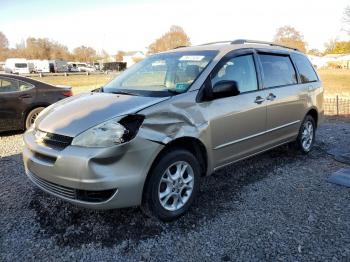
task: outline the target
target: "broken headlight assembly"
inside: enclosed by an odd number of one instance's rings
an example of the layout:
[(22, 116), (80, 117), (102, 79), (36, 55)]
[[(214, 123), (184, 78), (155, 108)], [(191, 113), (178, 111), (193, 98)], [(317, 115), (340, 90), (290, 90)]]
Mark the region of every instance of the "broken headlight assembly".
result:
[(102, 123), (83, 132), (74, 138), (71, 144), (75, 146), (88, 147), (109, 147), (129, 141), (135, 137), (144, 119), (144, 115), (129, 115), (119, 120), (115, 118)]

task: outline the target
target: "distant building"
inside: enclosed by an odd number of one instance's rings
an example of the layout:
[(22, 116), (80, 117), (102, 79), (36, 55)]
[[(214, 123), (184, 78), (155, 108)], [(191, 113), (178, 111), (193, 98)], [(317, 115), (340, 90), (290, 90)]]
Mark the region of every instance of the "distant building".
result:
[(314, 67), (319, 68), (335, 68), (350, 69), (350, 54), (328, 54), (326, 55), (321, 57), (312, 55), (308, 55), (309, 58)]
[(123, 62), (125, 62), (127, 63), (127, 67), (129, 67), (138, 62), (142, 60), (146, 57), (144, 53), (141, 51), (128, 51), (130, 52), (125, 52), (125, 54), (123, 56)]
[(114, 56), (112, 55), (107, 56), (109, 57), (105, 57), (101, 59), (97, 60), (98, 63), (103, 64), (103, 63), (116, 62), (116, 58), (115, 54)]
[(309, 58), (311, 62), (314, 67), (320, 69), (318, 68), (323, 68), (327, 66), (327, 59), (323, 59), (325, 58), (323, 57), (312, 55), (308, 55), (308, 59)]

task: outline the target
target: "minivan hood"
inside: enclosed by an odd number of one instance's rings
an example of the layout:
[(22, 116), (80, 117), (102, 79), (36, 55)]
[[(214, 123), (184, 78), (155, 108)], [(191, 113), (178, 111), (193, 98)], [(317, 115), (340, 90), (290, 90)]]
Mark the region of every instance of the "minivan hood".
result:
[(170, 97), (147, 97), (116, 94), (104, 93), (95, 93), (91, 92), (71, 97), (60, 101), (50, 106), (44, 110), (42, 112), (35, 121), (35, 128), (47, 132), (73, 137), (88, 129), (112, 118), (128, 114), (135, 113), (147, 107), (165, 100)]

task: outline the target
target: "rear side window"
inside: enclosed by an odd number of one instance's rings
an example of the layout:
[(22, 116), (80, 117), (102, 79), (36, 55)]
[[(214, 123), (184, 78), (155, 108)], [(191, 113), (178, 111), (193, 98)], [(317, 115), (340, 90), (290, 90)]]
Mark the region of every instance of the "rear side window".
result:
[(18, 81), (19, 85), (18, 90), (21, 91), (26, 91), (34, 87), (33, 86), (33, 85), (26, 83), (27, 82)]
[(262, 65), (263, 73), (263, 79), (264, 87), (267, 88), (296, 84), (297, 82), (296, 73), (292, 63), (289, 56), (274, 55), (266, 54), (259, 54)]
[(298, 54), (293, 54), (292, 56), (295, 63), (298, 69), (302, 83), (306, 83), (318, 81), (318, 78), (310, 62), (305, 56)]

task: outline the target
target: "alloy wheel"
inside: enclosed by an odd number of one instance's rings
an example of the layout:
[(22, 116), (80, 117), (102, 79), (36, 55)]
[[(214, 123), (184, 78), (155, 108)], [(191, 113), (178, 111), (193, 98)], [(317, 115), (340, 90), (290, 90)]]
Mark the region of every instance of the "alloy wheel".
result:
[(158, 194), (159, 200), (162, 207), (169, 211), (175, 211), (181, 209), (186, 203), (190, 198), (193, 191), (194, 183), (194, 172), (191, 166), (187, 162), (183, 161), (179, 161), (170, 165), (163, 174), (160, 181), (159, 185)]
[(302, 134), (301, 138), (302, 146), (305, 151), (309, 151), (311, 148), (312, 143), (314, 138), (314, 128), (312, 123), (310, 122), (312, 121), (306, 121), (303, 126)]

